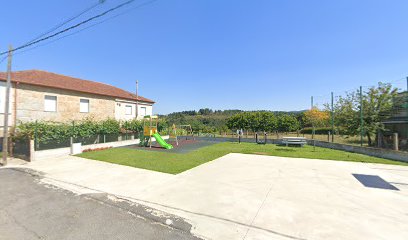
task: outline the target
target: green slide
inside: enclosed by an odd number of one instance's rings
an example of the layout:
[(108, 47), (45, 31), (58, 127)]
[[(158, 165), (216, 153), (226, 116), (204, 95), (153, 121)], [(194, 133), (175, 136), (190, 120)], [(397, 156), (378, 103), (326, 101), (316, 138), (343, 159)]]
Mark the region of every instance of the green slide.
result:
[(158, 133), (156, 133), (152, 135), (161, 146), (166, 149), (172, 149), (173, 147), (172, 145), (167, 143)]

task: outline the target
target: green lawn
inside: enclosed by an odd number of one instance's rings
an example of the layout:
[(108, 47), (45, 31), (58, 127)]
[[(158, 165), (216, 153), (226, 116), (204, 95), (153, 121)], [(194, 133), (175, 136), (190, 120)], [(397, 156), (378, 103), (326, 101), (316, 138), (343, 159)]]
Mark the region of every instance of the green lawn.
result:
[(276, 156), (321, 159), (361, 162), (378, 163), (401, 165), (408, 165), (407, 163), (400, 162), (358, 154), (335, 150), (324, 148), (318, 148), (314, 151), (312, 146), (296, 147), (288, 147), (278, 146), (273, 144), (261, 145), (250, 143), (220, 143), (201, 148), (195, 151), (183, 154), (175, 153), (149, 151), (124, 148), (115, 148), (99, 151), (87, 152), (77, 155), (80, 157), (108, 162), (118, 164), (140, 168), (167, 173), (176, 174), (192, 168), (230, 153), (258, 154)]

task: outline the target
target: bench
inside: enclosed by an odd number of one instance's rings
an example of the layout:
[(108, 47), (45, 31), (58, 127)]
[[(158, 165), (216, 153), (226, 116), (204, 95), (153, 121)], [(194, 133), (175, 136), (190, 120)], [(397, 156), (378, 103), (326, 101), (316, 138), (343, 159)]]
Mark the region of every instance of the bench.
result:
[(303, 145), (307, 144), (306, 138), (302, 137), (283, 137), (282, 139), (282, 143), (286, 145), (286, 146), (293, 145), (299, 145), (303, 147)]

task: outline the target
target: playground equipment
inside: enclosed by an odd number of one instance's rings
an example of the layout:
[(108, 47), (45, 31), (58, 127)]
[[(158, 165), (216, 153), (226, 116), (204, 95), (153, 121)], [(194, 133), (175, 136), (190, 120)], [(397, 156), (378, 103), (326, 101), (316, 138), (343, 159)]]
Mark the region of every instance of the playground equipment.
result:
[(267, 142), (267, 134), (268, 133), (264, 132), (264, 141), (260, 141), (258, 138), (258, 134), (257, 131), (255, 136), (256, 138), (256, 143), (259, 144), (266, 144)]
[(195, 140), (194, 134), (193, 133), (192, 128), (190, 124), (186, 125), (179, 125), (179, 128), (185, 130), (186, 130), (187, 134), (186, 135), (186, 139), (187, 141), (187, 136), (190, 136), (188, 135), (192, 136), (192, 139)]
[(158, 116), (145, 116), (143, 120), (143, 135), (140, 136), (140, 146), (144, 146), (145, 147), (149, 146), (151, 149), (152, 143), (152, 138), (153, 136), (160, 145), (162, 147), (166, 149), (172, 149), (173, 147), (172, 145), (167, 143), (159, 134), (157, 130), (158, 124)]
[(169, 136), (170, 138), (174, 137), (176, 141), (176, 145), (178, 146), (179, 145), (178, 143), (177, 132), (177, 128), (175, 124), (172, 125), (172, 130), (170, 131)]

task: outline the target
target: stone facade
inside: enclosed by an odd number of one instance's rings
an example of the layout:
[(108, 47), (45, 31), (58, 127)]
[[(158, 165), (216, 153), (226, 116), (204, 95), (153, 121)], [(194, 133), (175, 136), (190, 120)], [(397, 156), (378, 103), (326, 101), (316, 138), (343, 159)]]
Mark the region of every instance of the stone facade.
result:
[[(25, 84), (13, 84), (11, 91), (11, 100), (9, 125), (14, 126), (20, 122), (39, 121), (43, 121), (66, 122), (76, 120), (81, 120), (87, 118), (92, 118), (96, 120), (101, 120), (109, 118), (114, 118), (118, 120), (127, 120), (135, 118), (136, 114), (135, 108), (136, 104), (132, 101), (116, 99), (112, 97), (60, 89), (50, 88)], [(45, 111), (45, 96), (51, 96), (56, 97), (57, 101), (56, 112)], [(89, 112), (80, 112), (80, 99), (85, 99), (89, 100)], [(139, 104), (139, 118), (142, 118), (140, 110), (142, 107), (146, 107), (148, 115), (152, 113), (152, 104)], [(3, 136), (3, 120), (4, 112), (0, 114), (0, 137)], [(126, 106), (132, 106), (132, 114), (126, 114)], [(14, 99), (16, 99), (16, 105)], [(4, 95), (3, 100), (4, 103)]]
[[(37, 86), (23, 84), (19, 84), (17, 91), (17, 123), (20, 121), (25, 122), (38, 120), (47, 121), (63, 122), (75, 120), (81, 120), (85, 118), (93, 118), (97, 120), (115, 117), (114, 99), (110, 97), (101, 96), (65, 90), (48, 88)], [(49, 96), (55, 96), (57, 99), (57, 110), (54, 112), (48, 112), (43, 109), (45, 105), (44, 100), (46, 95)], [(80, 113), (80, 99), (85, 99), (89, 100), (89, 113)]]

